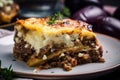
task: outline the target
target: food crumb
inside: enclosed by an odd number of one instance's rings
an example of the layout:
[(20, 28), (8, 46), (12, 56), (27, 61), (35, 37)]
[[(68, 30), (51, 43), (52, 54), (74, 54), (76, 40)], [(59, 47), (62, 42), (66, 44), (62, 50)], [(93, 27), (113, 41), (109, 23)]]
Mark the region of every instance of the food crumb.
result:
[(41, 70), (37, 69), (34, 69), (33, 72), (35, 73), (37, 73)]
[(14, 61), (16, 61), (16, 59), (11, 60)]
[(50, 73), (55, 73), (53, 71)]
[(106, 52), (107, 53), (108, 53), (107, 49)]

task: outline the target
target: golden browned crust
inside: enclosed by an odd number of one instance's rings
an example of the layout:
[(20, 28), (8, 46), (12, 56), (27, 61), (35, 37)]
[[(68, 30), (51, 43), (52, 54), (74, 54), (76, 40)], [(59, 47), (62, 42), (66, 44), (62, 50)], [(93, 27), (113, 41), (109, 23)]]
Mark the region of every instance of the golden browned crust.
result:
[(40, 29), (40, 26), (45, 27), (43, 26), (48, 26), (53, 28), (57, 28), (70, 27), (77, 28), (78, 29), (85, 28), (89, 30), (91, 30), (89, 27), (90, 25), (86, 23), (81, 21), (77, 21), (69, 19), (56, 20), (54, 23), (55, 24), (50, 25), (46, 23), (49, 21), (49, 18), (36, 18), (38, 19), (34, 18), (29, 18), (24, 20), (20, 20), (18, 19), (16, 23), (17, 24), (23, 25), (21, 26), (23, 27), (30, 30), (35, 29)]

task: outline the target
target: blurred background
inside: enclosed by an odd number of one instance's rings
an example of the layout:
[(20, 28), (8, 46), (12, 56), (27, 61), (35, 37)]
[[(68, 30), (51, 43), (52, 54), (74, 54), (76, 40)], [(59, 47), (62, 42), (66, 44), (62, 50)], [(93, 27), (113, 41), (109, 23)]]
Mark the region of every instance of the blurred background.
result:
[[(59, 11), (63, 14), (65, 18), (70, 18), (76, 20), (84, 21), (92, 25), (93, 27), (93, 31), (108, 35), (112, 37), (116, 38), (120, 40), (120, 0), (0, 0), (0, 38), (8, 35), (13, 34), (14, 26), (16, 19), (23, 19), (33, 17), (38, 17), (36, 18), (43, 17), (47, 17), (52, 15)], [(109, 80), (113, 79), (116, 80), (120, 80), (120, 78), (118, 74), (120, 74), (120, 70), (116, 70), (116, 71), (107, 75), (107, 76), (105, 75), (101, 77), (98, 78), (100, 79), (92, 79), (95, 80)]]
[[(120, 34), (119, 36), (120, 30), (120, 0), (1, 0), (0, 3), (0, 28), (8, 29), (9, 30), (13, 30), (14, 28), (9, 26), (13, 26), (15, 21), (16, 21), (16, 18), (20, 19), (34, 17), (47, 17), (54, 14), (59, 11), (63, 14), (65, 18), (71, 18), (71, 19), (84, 21), (92, 25), (93, 27), (93, 31), (109, 35), (110, 36), (114, 37), (118, 39), (120, 39)], [(7, 18), (5, 17), (2, 18), (2, 12), (7, 15)], [(11, 14), (9, 13), (14, 13), (14, 15), (12, 15), (11, 19), (8, 19), (8, 18)], [(9, 6), (10, 8), (7, 7)], [(5, 20), (6, 18), (6, 22)]]

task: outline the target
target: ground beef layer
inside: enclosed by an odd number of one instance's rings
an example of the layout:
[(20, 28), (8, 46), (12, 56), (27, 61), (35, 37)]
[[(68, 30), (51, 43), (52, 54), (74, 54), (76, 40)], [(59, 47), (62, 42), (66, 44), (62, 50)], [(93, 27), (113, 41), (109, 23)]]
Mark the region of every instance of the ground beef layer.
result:
[[(100, 62), (104, 62), (104, 58), (103, 60), (102, 55), (103, 51), (101, 46), (99, 46), (96, 50), (95, 46), (92, 46), (90, 45), (93, 40), (88, 44), (85, 40), (82, 42), (85, 46), (85, 44), (91, 46), (91, 49), (87, 51), (83, 49), (80, 49), (77, 45), (77, 49), (76, 47), (72, 48), (66, 48), (63, 43), (63, 45), (59, 45), (59, 46), (56, 44), (51, 48), (49, 45), (41, 49), (40, 52), (41, 54), (39, 55), (38, 56), (33, 47), (32, 49), (31, 47), (32, 46), (23, 40), (21, 39), (18, 40), (21, 40), (20, 43), (16, 43), (14, 47), (14, 56), (17, 60), (18, 59), (27, 63), (31, 62), (35, 62), (37, 59), (43, 61), (40, 61), (40, 63), (37, 62), (37, 65), (33, 65), (36, 67), (36, 66), (40, 68), (41, 69), (47, 69), (55, 67), (61, 67), (65, 70), (67, 70), (67, 71), (72, 69), (72, 67), (82, 64), (89, 63)], [(48, 60), (45, 58), (50, 56), (55, 54), (59, 54), (53, 58), (51, 58)], [(67, 51), (59, 52), (62, 50), (64, 50), (67, 49)]]

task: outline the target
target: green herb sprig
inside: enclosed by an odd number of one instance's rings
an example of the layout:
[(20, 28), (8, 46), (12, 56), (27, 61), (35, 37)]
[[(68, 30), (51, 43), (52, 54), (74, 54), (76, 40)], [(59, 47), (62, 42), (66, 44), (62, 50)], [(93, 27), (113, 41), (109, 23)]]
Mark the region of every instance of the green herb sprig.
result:
[(9, 66), (9, 68), (1, 68), (1, 59), (0, 61), (0, 80), (12, 80), (13, 76), (13, 72), (12, 65)]
[(56, 19), (57, 20), (63, 19), (63, 14), (59, 12), (51, 16), (49, 16), (49, 22), (48, 20), (47, 24), (51, 25), (55, 23)]
[(62, 12), (66, 17), (70, 17), (71, 15), (71, 13), (68, 7), (64, 7), (62, 11)]

